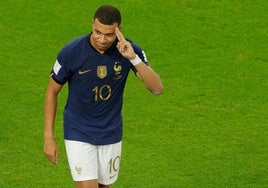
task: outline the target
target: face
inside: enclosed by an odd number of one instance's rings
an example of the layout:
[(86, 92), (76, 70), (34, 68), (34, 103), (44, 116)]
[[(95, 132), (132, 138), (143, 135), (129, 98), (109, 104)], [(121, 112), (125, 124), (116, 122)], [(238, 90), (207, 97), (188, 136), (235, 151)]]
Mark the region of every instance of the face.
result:
[(115, 40), (116, 38), (115, 30), (117, 26), (118, 28), (118, 24), (116, 23), (112, 25), (107, 25), (100, 23), (98, 19), (96, 19), (93, 21), (92, 28), (92, 34), (90, 38), (91, 45), (98, 51), (102, 53), (108, 49), (108, 47), (109, 49)]

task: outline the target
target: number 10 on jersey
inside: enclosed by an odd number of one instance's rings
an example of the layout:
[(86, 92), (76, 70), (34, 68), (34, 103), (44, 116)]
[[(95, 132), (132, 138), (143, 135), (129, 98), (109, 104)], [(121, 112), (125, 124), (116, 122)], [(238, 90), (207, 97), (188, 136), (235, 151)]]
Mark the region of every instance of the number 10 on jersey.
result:
[(96, 101), (100, 100), (104, 101), (108, 100), (111, 96), (112, 90), (110, 86), (108, 85), (104, 85), (102, 86), (96, 86), (93, 88), (94, 96), (94, 100)]

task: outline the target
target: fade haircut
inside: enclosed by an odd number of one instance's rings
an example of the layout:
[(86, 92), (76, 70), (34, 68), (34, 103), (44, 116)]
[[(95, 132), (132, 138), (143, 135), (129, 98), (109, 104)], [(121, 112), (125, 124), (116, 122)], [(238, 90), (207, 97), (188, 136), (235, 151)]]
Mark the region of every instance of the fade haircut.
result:
[(110, 5), (104, 5), (100, 7), (99, 7), (95, 13), (94, 16), (94, 20), (97, 19), (98, 19), (99, 22), (106, 25), (114, 25), (112, 24), (117, 23), (119, 26), (121, 23), (121, 16), (120, 12), (117, 8)]

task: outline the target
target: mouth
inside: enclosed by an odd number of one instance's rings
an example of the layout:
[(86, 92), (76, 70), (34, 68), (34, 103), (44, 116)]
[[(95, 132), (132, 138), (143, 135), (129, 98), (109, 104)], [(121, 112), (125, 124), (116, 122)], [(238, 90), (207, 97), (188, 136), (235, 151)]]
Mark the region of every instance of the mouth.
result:
[(105, 47), (109, 45), (106, 43), (99, 43), (98, 46)]
[(98, 47), (102, 49), (108, 49), (110, 46), (110, 44), (106, 43), (98, 43)]

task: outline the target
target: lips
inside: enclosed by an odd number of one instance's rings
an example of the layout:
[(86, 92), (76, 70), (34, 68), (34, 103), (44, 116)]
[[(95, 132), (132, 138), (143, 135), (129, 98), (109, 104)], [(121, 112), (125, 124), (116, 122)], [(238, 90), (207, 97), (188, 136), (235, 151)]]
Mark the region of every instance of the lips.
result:
[(103, 47), (108, 47), (110, 45), (106, 43), (98, 43), (98, 46)]

